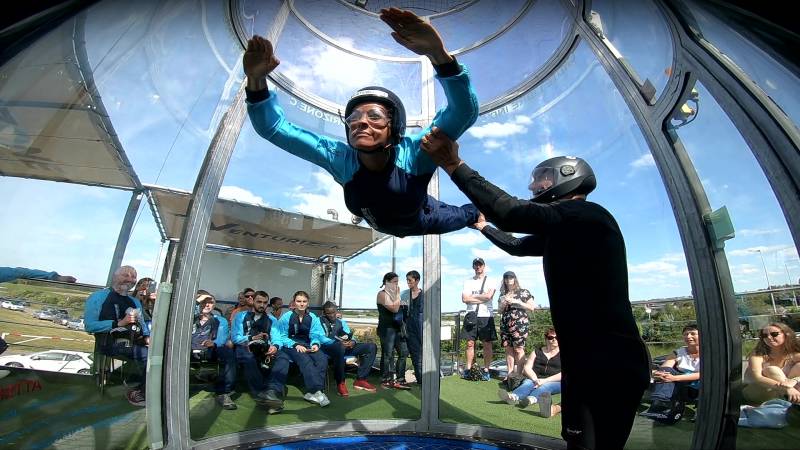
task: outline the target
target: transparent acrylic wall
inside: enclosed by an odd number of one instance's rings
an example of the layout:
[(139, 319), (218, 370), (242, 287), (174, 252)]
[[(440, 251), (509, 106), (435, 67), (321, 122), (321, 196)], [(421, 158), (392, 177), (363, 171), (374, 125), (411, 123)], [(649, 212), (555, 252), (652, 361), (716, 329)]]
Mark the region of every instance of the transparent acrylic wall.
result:
[[(224, 179), (218, 202), (236, 201), (248, 208), (244, 214), (235, 217), (238, 228), (229, 229), (244, 238), (230, 243), (231, 249), (223, 253), (205, 254), (202, 264), (199, 288), (213, 293), (224, 314), (236, 302), (238, 293), (248, 287), (282, 298), (285, 306), (289, 305), (294, 293), (301, 290), (309, 293), (309, 311), (319, 319), (322, 315), (321, 305), (328, 300), (334, 301), (358, 342), (375, 344), (376, 359), (366, 371), (366, 381), (377, 388), (377, 393), (356, 389), (353, 384), (363, 373), (350, 364), (344, 378), (348, 397), (340, 396), (333, 370), (324, 358), (322, 391), (331, 403), (323, 407), (305, 397), (319, 389), (319, 379), (305, 374), (296, 360), (291, 363), (283, 385), (283, 372), (277, 365), (248, 369), (251, 352), (246, 342), (232, 342), (249, 333), (245, 317), (227, 316), (237, 369), (232, 389), (202, 380), (203, 362), (190, 372), (190, 422), (192, 439), (198, 440), (249, 430), (321, 421), (326, 422), (377, 419), (418, 419), (420, 415), (420, 391), (418, 387), (409, 390), (381, 389), (380, 363), (381, 345), (377, 330), (376, 296), (384, 273), (391, 270), (393, 262), (400, 276), (400, 287), (405, 289), (405, 273), (413, 269), (421, 272), (421, 238), (396, 239), (393, 252), (391, 239), (385, 240), (370, 250), (342, 264), (334, 271), (326, 268), (327, 255), (335, 255), (337, 263), (351, 255), (338, 247), (324, 248), (322, 234), (328, 237), (358, 231), (357, 241), (366, 246), (380, 237), (364, 223), (354, 226), (344, 201), (343, 189), (325, 170), (277, 147), (256, 134), (248, 117), (242, 130)], [(278, 88), (275, 94), (288, 122), (322, 136), (335, 139), (343, 139), (344, 127), (338, 117), (306, 103)], [(259, 394), (272, 389), (285, 401), (281, 412), (257, 402)], [(272, 247), (271, 242), (295, 243), (294, 251), (308, 251), (306, 255), (286, 249), (274, 250), (272, 255), (249, 253), (248, 249), (263, 251)], [(225, 411), (217, 402), (219, 393), (229, 394), (238, 409)], [(337, 288), (334, 298), (330, 278), (322, 285), (319, 277), (326, 273), (336, 278)], [(213, 217), (214, 225), (209, 235), (210, 244), (223, 229)], [(413, 366), (407, 354), (407, 370), (395, 376), (402, 380)], [(268, 237), (255, 231), (259, 226), (273, 229)], [(211, 362), (210, 367), (222, 372), (225, 365)], [(339, 238), (344, 246), (353, 235), (346, 234)], [(280, 351), (288, 354), (290, 348), (285, 346)], [(325, 355), (324, 345), (316, 354)], [(358, 363), (370, 365), (365, 357)]]
[[(100, 187), (104, 185), (140, 188), (139, 181), (191, 189), (222, 112), (227, 108), (241, 74), (234, 70), (241, 51), (229, 30), (221, 2), (143, 2), (135, 4), (110, 1), (95, 4), (38, 39), (3, 66), (3, 98), (34, 109), (18, 129), (4, 128), (3, 147), (10, 154), (39, 156), (35, 176), (56, 179), (60, 182), (3, 177), (0, 183), (10, 213), (4, 216), (3, 266), (39, 268), (77, 277), (78, 284), (26, 281), (4, 283), (4, 293), (24, 302), (22, 312), (4, 307), (0, 330), (12, 346), (3, 357), (40, 351), (74, 351), (56, 368), (47, 354), (34, 360), (48, 363), (48, 368), (0, 370), (4, 395), (2, 446), (44, 448), (63, 446), (82, 448), (147, 447), (148, 439), (145, 418), (160, 412), (144, 410), (141, 399), (129, 395), (136, 387), (134, 364), (124, 357), (106, 358), (95, 344), (105, 330), (91, 336), (76, 319), (71, 329), (31, 313), (46, 308), (64, 309), (71, 320), (86, 316), (87, 296), (104, 289), (123, 220), (132, 197), (132, 191)], [(130, 216), (132, 231), (121, 263), (136, 268), (137, 278), (159, 279), (166, 251), (146, 196)], [(53, 159), (41, 159), (40, 148), (62, 142)], [(58, 92), (40, 82), (45, 79), (58, 81), (67, 87)], [(69, 180), (101, 186), (70, 185)], [(99, 139), (87, 138), (93, 130)]]
[[(748, 392), (753, 392), (754, 377), (748, 371), (751, 353), (761, 338), (761, 330), (773, 322), (785, 323), (793, 331), (799, 327), (793, 311), (796, 307), (790, 290), (767, 290), (777, 285), (793, 284), (788, 267), (797, 267), (797, 252), (784, 216), (765, 175), (743, 138), (720, 106), (702, 83), (698, 81), (693, 87), (691, 98), (679, 114), (670, 121), (668, 130), (678, 150), (688, 155), (700, 180), (712, 210), (727, 206), (735, 231), (735, 238), (726, 241), (725, 248), (735, 292), (742, 333), (743, 381)], [(737, 436), (737, 448), (791, 448), (796, 437), (789, 427), (785, 433), (740, 427)], [(762, 392), (757, 395), (744, 396), (743, 403), (755, 406), (770, 398), (781, 398), (781, 392)]]
[(656, 99), (663, 91), (672, 73), (673, 59), (672, 41), (664, 17), (653, 1), (592, 1), (592, 12), (598, 14), (604, 35), (621, 55), (630, 65), (641, 83), (648, 81), (655, 87)]
[[(619, 224), (626, 242), (630, 295), (635, 315), (653, 356), (667, 355), (684, 344), (681, 333), (683, 326), (694, 321), (695, 315), (683, 250), (672, 210), (658, 171), (641, 133), (621, 96), (586, 44), (581, 42), (550, 78), (525, 95), (499, 109), (481, 116), (460, 140), (460, 154), (464, 160), (489, 180), (518, 198), (529, 198), (528, 184), (533, 167), (542, 160), (559, 155), (574, 155), (587, 159), (597, 175), (598, 187), (589, 199), (602, 205), (612, 213)], [(517, 258), (506, 254), (472, 230), (442, 236), (442, 312), (464, 310), (460, 294), (464, 279), (472, 274), (471, 260), (478, 255), (486, 261), (488, 274), (499, 285), (500, 276), (508, 269), (515, 272), (522, 286), (530, 290), (539, 309), (530, 316), (533, 324), (526, 345), (527, 351), (544, 344), (544, 332), (549, 323), (548, 297), (539, 258)], [(497, 390), (503, 371), (493, 371), (492, 383), (477, 383), (454, 378), (444, 381), (440, 403), (440, 419), (447, 422), (463, 422), (530, 432), (556, 438), (560, 436), (560, 419), (538, 417), (538, 405), (522, 409), (510, 406), (498, 398)], [(660, 445), (654, 435), (660, 428), (644, 417), (637, 417), (629, 444), (633, 448), (652, 448)], [(442, 198), (450, 204), (466, 203), (466, 199), (445, 176), (441, 183)], [(683, 447), (690, 445), (692, 425), (673, 432)], [(505, 355), (496, 341), (492, 359), (504, 366)], [(677, 298), (684, 300), (675, 307), (658, 301)], [(593, 348), (587, 340), (586, 352), (613, 351)], [(639, 410), (647, 409), (649, 401), (645, 398)], [(500, 316), (495, 313), (495, 322), (499, 328)], [(478, 363), (484, 364), (479, 350)], [(463, 342), (460, 357), (463, 362)], [(443, 322), (451, 318), (443, 315)]]

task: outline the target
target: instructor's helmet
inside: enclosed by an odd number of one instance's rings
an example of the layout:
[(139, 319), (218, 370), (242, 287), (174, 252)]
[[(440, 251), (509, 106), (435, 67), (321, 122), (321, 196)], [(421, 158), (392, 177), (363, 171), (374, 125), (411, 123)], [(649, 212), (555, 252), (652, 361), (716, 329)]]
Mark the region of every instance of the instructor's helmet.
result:
[[(346, 105), (344, 117), (349, 117), (351, 112), (358, 106), (365, 103), (378, 103), (386, 107), (391, 117), (391, 134), (390, 139), (392, 145), (398, 145), (403, 136), (406, 125), (406, 115), (404, 107), (398, 96), (391, 91), (385, 88), (377, 86), (368, 86), (358, 90), (351, 98)], [(348, 126), (345, 122), (345, 133), (349, 144), (349, 135), (350, 131)]]
[(539, 203), (549, 203), (569, 194), (588, 194), (596, 188), (596, 179), (593, 171), (586, 161), (580, 158), (569, 156), (559, 156), (544, 161), (537, 165), (533, 170), (529, 187), (533, 195), (532, 201)]

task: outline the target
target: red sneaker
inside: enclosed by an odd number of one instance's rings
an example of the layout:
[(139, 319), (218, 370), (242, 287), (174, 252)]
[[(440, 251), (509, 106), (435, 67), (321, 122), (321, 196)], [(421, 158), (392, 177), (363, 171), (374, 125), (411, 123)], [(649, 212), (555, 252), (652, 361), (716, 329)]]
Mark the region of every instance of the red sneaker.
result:
[(369, 392), (373, 392), (373, 393), (377, 391), (376, 387), (368, 382), (366, 379), (358, 379), (360, 380), (356, 380), (353, 384), (353, 388), (359, 390), (364, 390)]
[(412, 388), (404, 381), (406, 380), (395, 380), (392, 387), (399, 390), (409, 390)]
[(345, 383), (344, 381), (337, 384), (337, 391), (338, 395), (344, 397), (348, 397), (349, 393)]

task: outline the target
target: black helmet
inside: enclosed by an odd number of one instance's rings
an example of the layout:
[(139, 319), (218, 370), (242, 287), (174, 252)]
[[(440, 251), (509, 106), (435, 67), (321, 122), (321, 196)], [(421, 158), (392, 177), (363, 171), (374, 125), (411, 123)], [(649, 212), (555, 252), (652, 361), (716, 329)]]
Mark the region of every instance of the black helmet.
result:
[[(346, 105), (344, 117), (348, 117), (355, 107), (361, 104), (373, 102), (378, 103), (386, 107), (391, 117), (391, 141), (392, 145), (397, 145), (402, 138), (405, 130), (406, 122), (406, 116), (404, 107), (398, 96), (391, 91), (385, 88), (377, 86), (368, 86), (358, 90), (351, 98)], [(349, 127), (345, 122), (345, 133), (349, 145)]]
[(529, 187), (533, 195), (532, 201), (539, 203), (548, 203), (558, 199), (568, 194), (588, 194), (596, 188), (596, 179), (593, 171), (586, 161), (580, 158), (569, 156), (559, 156), (544, 161), (537, 165), (533, 170)]

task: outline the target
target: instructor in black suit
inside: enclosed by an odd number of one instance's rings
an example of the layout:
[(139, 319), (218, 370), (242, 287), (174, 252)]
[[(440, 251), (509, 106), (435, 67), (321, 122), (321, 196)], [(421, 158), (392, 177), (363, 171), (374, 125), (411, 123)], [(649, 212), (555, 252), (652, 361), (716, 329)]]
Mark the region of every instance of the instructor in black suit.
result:
[[(622, 449), (629, 435), (641, 397), (649, 382), (649, 357), (633, 317), (629, 299), (626, 254), (624, 241), (618, 225), (610, 213), (600, 205), (587, 201), (586, 197), (596, 186), (595, 174), (583, 159), (572, 157), (550, 158), (535, 167), (529, 187), (533, 196), (531, 200), (522, 200), (511, 196), (482, 177), (458, 156), (458, 145), (435, 128), (422, 139), (421, 147), (449, 174), (458, 187), (499, 230), (480, 221), (475, 226), (498, 247), (515, 256), (542, 256), (553, 322), (559, 337), (562, 363), (562, 435), (570, 449)], [(524, 237), (516, 238), (508, 232), (527, 233)]]

